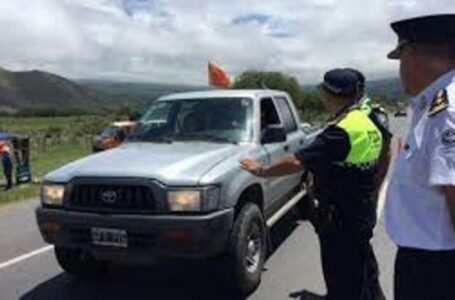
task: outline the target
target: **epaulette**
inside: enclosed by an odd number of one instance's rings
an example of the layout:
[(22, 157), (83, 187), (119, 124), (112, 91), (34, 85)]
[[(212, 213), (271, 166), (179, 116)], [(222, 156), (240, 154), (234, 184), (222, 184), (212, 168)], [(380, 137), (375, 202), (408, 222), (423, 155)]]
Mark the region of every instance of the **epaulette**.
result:
[(373, 104), (372, 103), (371, 108), (374, 110), (379, 111), (383, 113), (387, 113), (387, 112), (384, 107), (383, 107), (379, 104), (375, 104), (377, 103)]
[(428, 112), (428, 116), (431, 117), (445, 110), (449, 107), (449, 103), (448, 94), (446, 89), (444, 89), (439, 91), (433, 100), (431, 104)]

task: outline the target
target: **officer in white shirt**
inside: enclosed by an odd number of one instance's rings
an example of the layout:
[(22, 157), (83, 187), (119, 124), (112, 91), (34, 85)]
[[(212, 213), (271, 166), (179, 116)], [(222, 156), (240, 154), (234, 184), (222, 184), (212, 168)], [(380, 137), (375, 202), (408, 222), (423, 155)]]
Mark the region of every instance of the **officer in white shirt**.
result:
[(405, 92), (412, 97), (411, 105), (414, 114), (404, 149), (397, 155), (387, 194), (385, 215), (387, 231), (392, 239), (398, 246), (398, 250), (395, 263), (395, 300), (455, 300), (455, 14), (427, 16), (403, 20), (391, 24), (399, 39), (398, 47), (388, 55), (389, 59), (399, 59), (401, 80)]

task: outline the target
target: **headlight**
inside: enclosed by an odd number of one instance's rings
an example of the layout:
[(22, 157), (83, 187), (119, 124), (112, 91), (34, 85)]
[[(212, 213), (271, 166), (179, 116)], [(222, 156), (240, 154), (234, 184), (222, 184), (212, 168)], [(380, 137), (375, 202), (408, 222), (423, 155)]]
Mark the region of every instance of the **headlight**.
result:
[(168, 202), (169, 210), (175, 212), (187, 212), (204, 211), (208, 211), (213, 210), (217, 208), (219, 203), (219, 197), (220, 193), (218, 187), (208, 187), (204, 188), (191, 190), (174, 190), (168, 192)]
[(46, 184), (41, 186), (41, 200), (44, 205), (49, 205), (58, 206), (63, 204), (64, 193), (65, 191), (65, 187), (64, 185), (52, 184)]
[(201, 192), (199, 191), (179, 190), (181, 191), (172, 191), (168, 192), (168, 204), (171, 211), (201, 211)]

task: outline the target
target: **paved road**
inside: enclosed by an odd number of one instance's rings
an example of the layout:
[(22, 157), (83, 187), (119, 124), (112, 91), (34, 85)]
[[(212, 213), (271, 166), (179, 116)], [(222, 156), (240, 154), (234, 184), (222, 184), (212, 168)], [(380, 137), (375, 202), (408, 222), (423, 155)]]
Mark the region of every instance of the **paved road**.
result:
[[(62, 272), (54, 259), (52, 249), (43, 243), (37, 230), (34, 217), (34, 208), (38, 203), (36, 199), (26, 202), (0, 207), (0, 300), (21, 299), (25, 300), (90, 299), (202, 299), (234, 299), (224, 281), (223, 274), (218, 273), (217, 269), (197, 262), (191, 263), (158, 266), (147, 268), (115, 267), (110, 278), (98, 278), (92, 281), (77, 281)], [(256, 292), (247, 299), (321, 299), (316, 295), (324, 295), (325, 289), (321, 273), (318, 241), (311, 226), (306, 222), (300, 222), (292, 210), (288, 215), (275, 226), (272, 233), (274, 251), (266, 264), (262, 283)], [(393, 263), (396, 248), (387, 237), (381, 219), (373, 242), (381, 268), (381, 280), (387, 296), (391, 300)], [(393, 120), (392, 125), (398, 136), (403, 135), (406, 120)]]

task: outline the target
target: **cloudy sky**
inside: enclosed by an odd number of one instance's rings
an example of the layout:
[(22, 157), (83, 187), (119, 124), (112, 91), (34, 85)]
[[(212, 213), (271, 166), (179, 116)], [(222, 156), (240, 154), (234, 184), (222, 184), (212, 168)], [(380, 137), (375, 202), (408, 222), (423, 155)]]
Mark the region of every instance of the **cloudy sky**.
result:
[(0, 66), (13, 70), (41, 69), (73, 78), (93, 78), (177, 83), (206, 84), (206, 66), (209, 59), (221, 65), (234, 76), (248, 69), (275, 70), (291, 73), (304, 83), (319, 82), (324, 70), (338, 66), (352, 66), (362, 69), (371, 79), (392, 76), (397, 72), (397, 63), (385, 60), (386, 53), (396, 44), (396, 39), (389, 26), (390, 21), (405, 17), (429, 13), (455, 12), (455, 0), (0, 0)]

